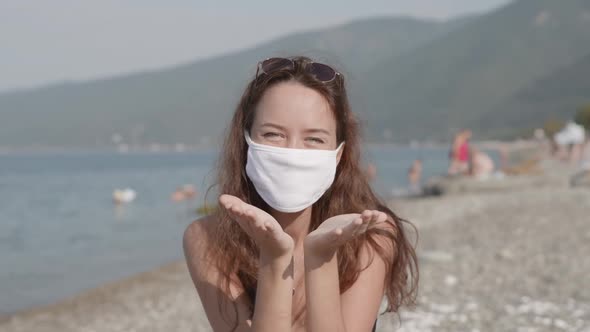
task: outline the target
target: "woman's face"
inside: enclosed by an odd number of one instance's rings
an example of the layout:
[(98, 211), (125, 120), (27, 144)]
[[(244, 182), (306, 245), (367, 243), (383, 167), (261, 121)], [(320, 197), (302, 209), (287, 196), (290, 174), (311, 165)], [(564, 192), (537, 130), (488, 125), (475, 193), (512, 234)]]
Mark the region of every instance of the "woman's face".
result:
[(251, 138), (254, 142), (278, 147), (304, 149), (319, 149), (332, 150), (336, 149), (338, 144), (336, 136), (336, 119), (326, 99), (320, 94), (314, 90), (294, 81), (290, 81), (277, 84), (267, 90), (263, 95), (256, 108), (253, 124), (250, 132)]

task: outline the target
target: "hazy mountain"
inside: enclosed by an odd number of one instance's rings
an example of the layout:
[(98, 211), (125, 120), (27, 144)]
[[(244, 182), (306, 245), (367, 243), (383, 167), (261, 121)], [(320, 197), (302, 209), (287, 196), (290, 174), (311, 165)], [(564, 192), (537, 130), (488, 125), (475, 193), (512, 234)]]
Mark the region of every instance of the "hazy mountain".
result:
[(254, 75), (257, 61), (270, 56), (300, 54), (310, 55), (320, 59), (327, 59), (348, 75), (352, 85), (373, 64), (384, 59), (396, 58), (448, 32), (467, 21), (463, 19), (444, 23), (404, 18), (376, 18), (327, 29), (300, 33), (272, 41), (244, 51), (158, 71), (142, 73), (86, 82), (73, 82), (32, 90), (0, 94), (0, 145), (18, 145), (101, 146), (109, 144), (114, 133), (119, 133), (126, 142), (196, 143), (209, 138), (215, 139), (221, 132), (249, 78)]
[[(582, 105), (590, 105), (590, 54), (575, 63), (559, 70), (546, 77), (536, 81), (528, 87), (519, 91), (498, 106), (494, 107), (490, 112), (482, 115), (478, 121), (487, 125), (490, 130), (482, 128), (487, 135), (494, 135), (509, 136), (522, 131), (522, 129), (530, 129), (543, 126), (545, 122), (552, 119), (565, 121), (573, 119), (575, 114)], [(506, 123), (512, 125), (507, 128)]]
[[(372, 87), (365, 91), (364, 107), (372, 111), (368, 119), (371, 129), (380, 132), (388, 129), (392, 131), (394, 139), (425, 138), (448, 138), (454, 129), (468, 125), (484, 129), (491, 134), (496, 130), (502, 131), (517, 124), (500, 121), (494, 123), (494, 129), (481, 115), (489, 112), (519, 91), (590, 54), (590, 0), (520, 0), (471, 22), (449, 34), (411, 52), (402, 57), (396, 57), (377, 64), (365, 77), (363, 85)], [(531, 119), (524, 119), (517, 125), (528, 125), (527, 121), (534, 119), (534, 114), (527, 114)], [(552, 95), (560, 94), (559, 90)]]
[(517, 0), (489, 14), (447, 22), (435, 22), (404, 18), (376, 18), (327, 29), (299, 33), (265, 43), (244, 51), (161, 70), (86, 82), (74, 82), (25, 91), (0, 94), (0, 145), (19, 145), (103, 146), (110, 144), (113, 133), (119, 133), (126, 142), (194, 143), (218, 138), (245, 85), (255, 72), (257, 61), (269, 56), (302, 54), (330, 62), (347, 75), (353, 108), (368, 126), (364, 131), (368, 139), (401, 141), (450, 138), (455, 129), (468, 126), (480, 137), (508, 137), (538, 125), (548, 117), (567, 118), (590, 96), (588, 68), (590, 52), (590, 0)]

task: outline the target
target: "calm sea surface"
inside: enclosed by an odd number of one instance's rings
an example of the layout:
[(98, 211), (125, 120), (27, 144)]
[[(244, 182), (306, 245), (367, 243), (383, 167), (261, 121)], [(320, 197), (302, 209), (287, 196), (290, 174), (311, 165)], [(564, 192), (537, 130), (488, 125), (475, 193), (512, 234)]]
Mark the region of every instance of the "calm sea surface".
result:
[[(195, 153), (140, 153), (120, 154), (112, 152), (84, 152), (51, 154), (12, 154), (0, 155), (0, 314), (54, 302), (84, 290), (183, 258), (181, 240), (184, 228), (197, 217), (193, 211), (201, 204), (207, 184), (211, 182), (215, 150)], [(395, 187), (403, 187), (406, 183), (406, 172), (413, 159), (420, 158), (424, 161), (424, 177), (445, 172), (447, 165), (447, 149), (371, 148), (366, 151), (366, 160), (376, 164), (379, 174), (374, 188), (385, 197)], [(173, 203), (169, 195), (179, 186), (190, 182), (197, 187), (200, 196), (193, 202)], [(137, 199), (129, 205), (116, 208), (111, 200), (113, 189), (131, 187), (137, 192)]]

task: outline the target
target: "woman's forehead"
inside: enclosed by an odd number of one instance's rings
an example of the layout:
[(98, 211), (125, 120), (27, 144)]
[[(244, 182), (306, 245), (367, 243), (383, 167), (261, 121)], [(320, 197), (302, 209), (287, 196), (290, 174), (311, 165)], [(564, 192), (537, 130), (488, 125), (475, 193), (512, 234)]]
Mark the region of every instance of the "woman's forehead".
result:
[(265, 92), (256, 108), (254, 123), (259, 126), (265, 123), (270, 123), (277, 124), (283, 127), (294, 129), (321, 128), (328, 130), (330, 132), (335, 133), (336, 129), (336, 120), (333, 112), (326, 98), (318, 92), (299, 83), (293, 82), (284, 82), (276, 85), (270, 88)]

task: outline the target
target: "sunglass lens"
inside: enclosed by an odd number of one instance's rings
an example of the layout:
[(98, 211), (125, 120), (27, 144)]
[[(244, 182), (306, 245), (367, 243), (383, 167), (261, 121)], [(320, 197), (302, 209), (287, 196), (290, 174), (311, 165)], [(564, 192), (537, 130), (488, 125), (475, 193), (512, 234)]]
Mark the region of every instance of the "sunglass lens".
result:
[(333, 80), (336, 75), (336, 71), (334, 69), (327, 65), (320, 63), (311, 63), (310, 66), (310, 70), (313, 75), (319, 80), (325, 82), (327, 82)]
[(266, 73), (270, 73), (277, 70), (289, 69), (293, 69), (294, 67), (293, 61), (289, 59), (285, 58), (269, 58), (271, 59), (264, 60), (262, 63), (262, 70)]

